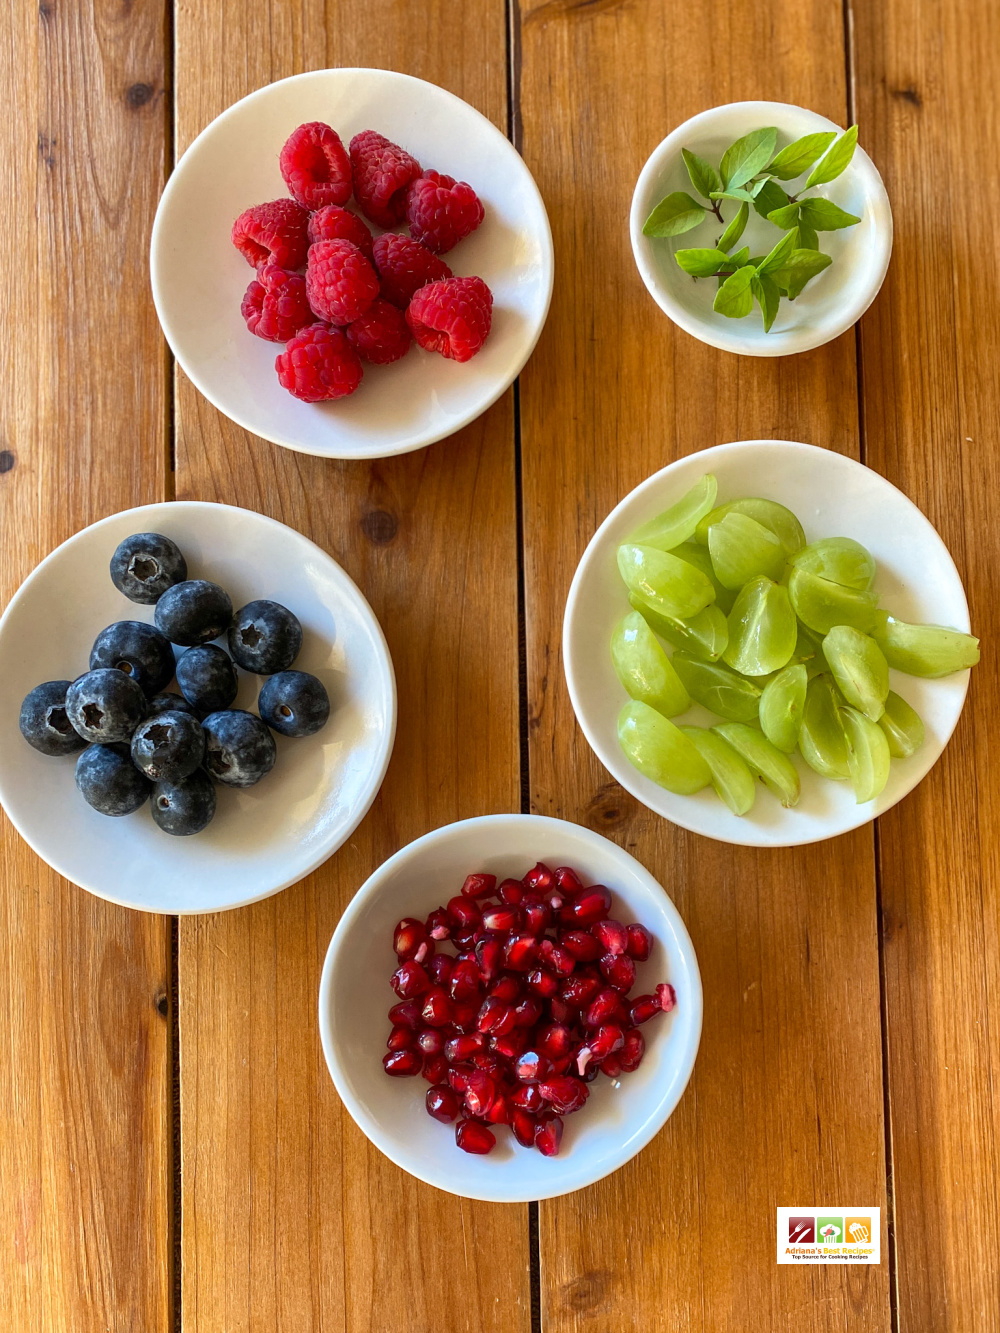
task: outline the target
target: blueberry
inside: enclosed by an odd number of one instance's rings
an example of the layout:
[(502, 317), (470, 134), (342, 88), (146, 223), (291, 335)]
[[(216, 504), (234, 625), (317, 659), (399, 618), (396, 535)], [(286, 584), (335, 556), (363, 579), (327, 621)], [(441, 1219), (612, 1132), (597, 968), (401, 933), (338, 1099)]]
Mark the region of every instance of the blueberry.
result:
[(302, 636), (301, 624), (294, 614), (278, 603), (266, 600), (256, 600), (247, 604), (236, 613), (228, 633), (229, 649), (234, 659), (244, 670), (258, 674), (270, 674), (284, 670), (292, 664), (301, 648)]
[(126, 538), (115, 550), (110, 563), (111, 578), (116, 587), (133, 602), (144, 604), (155, 604), (167, 589), (187, 578), (186, 562), (179, 548), (168, 538), (158, 533), (139, 533)]
[(77, 759), (75, 775), (76, 785), (87, 802), (101, 814), (118, 817), (132, 813), (146, 801), (152, 785), (132, 764), (128, 746), (121, 744), (90, 744)]
[(155, 716), (165, 711), (177, 711), (188, 714), (193, 717), (199, 717), (197, 710), (185, 699), (181, 695), (171, 692), (157, 694), (148, 700), (148, 716)]
[(121, 671), (110, 667), (90, 671), (79, 677), (68, 687), (65, 704), (67, 717), (78, 733), (88, 742), (101, 744), (128, 741), (139, 722), (146, 716), (147, 708), (145, 696), (136, 681)]
[(41, 753), (50, 756), (64, 756), (81, 749), (86, 743), (69, 722), (65, 708), (66, 692), (70, 685), (68, 680), (46, 682), (33, 688), (22, 702), (19, 720), (20, 730), (25, 740)]
[(261, 689), (258, 701), (259, 716), (273, 729), (286, 736), (301, 737), (313, 734), (324, 726), (330, 714), (329, 697), (323, 684), (313, 675), (299, 671), (285, 671), (270, 677)]
[(90, 656), (90, 669), (115, 668), (132, 677), (148, 696), (158, 693), (173, 679), (175, 668), (174, 654), (169, 641), (150, 624), (134, 621), (122, 621), (109, 626), (101, 632), (95, 641)]
[(276, 758), (276, 746), (270, 731), (258, 717), (240, 709), (214, 712), (204, 719), (203, 725), (206, 735), (206, 750), (205, 767), (212, 776), (225, 785), (239, 787), (247, 787), (255, 784), (271, 770)]
[(177, 783), (157, 782), (153, 788), (151, 810), (153, 820), (162, 831), (175, 836), (184, 836), (200, 833), (214, 817), (216, 806), (216, 795), (213, 783), (203, 770), (199, 769)]
[(209, 642), (225, 633), (231, 622), (233, 613), (231, 600), (225, 590), (213, 583), (202, 580), (189, 580), (170, 587), (157, 602), (154, 615), (157, 629), (173, 643), (183, 646), (193, 646)]
[(188, 648), (178, 659), (176, 669), (178, 684), (187, 702), (202, 713), (209, 713), (228, 708), (235, 698), (238, 690), (238, 678), (236, 668), (226, 651), (213, 644)]
[(131, 755), (134, 765), (151, 780), (172, 783), (179, 782), (201, 765), (205, 754), (205, 738), (199, 721), (186, 712), (167, 711), (141, 722), (133, 734), (131, 744)]

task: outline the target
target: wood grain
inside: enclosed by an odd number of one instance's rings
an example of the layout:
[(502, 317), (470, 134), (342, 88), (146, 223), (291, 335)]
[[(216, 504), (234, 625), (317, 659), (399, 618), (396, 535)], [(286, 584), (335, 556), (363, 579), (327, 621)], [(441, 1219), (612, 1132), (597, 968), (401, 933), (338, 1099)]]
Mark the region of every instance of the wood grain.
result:
[[(146, 255), (151, 218), (164, 176), (164, 7), (155, 0), (138, 0), (127, 8), (99, 0), (91, 6), (12, 5), (4, 12), (0, 78), (7, 100), (0, 136), (0, 186), (7, 232), (0, 262), (0, 320), (6, 336), (6, 362), (0, 385), (0, 600), (4, 605), (36, 562), (76, 530), (113, 511), (163, 498), (166, 452), (165, 360), (148, 291)], [(0, 815), (0, 1032), (0, 1327), (22, 1333), (167, 1332), (170, 1322), (170, 1065), (168, 1055), (169, 921), (112, 907), (61, 880), (34, 855)]]

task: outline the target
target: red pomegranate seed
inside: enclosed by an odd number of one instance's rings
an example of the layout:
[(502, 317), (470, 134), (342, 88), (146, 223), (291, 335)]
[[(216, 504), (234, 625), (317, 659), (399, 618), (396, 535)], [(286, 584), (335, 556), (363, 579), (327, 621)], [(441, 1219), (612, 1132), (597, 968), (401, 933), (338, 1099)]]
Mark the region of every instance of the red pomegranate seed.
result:
[(491, 1049), (499, 1056), (508, 1061), (514, 1061), (522, 1054), (527, 1045), (528, 1035), (522, 1029), (516, 1028), (511, 1032), (500, 1036), (491, 1036), (489, 1040)]
[(455, 896), (447, 902), (446, 909), (453, 933), (474, 929), (480, 925), (482, 920), (479, 908), (474, 902), (467, 898), (460, 896)]
[(447, 954), (435, 954), (425, 965), (435, 985), (448, 986), (455, 963), (455, 959)]
[(519, 908), (515, 906), (499, 905), (494, 907), (487, 907), (482, 916), (483, 927), (488, 930), (506, 933), (516, 930), (520, 924), (521, 916)]
[(489, 1154), (495, 1146), (496, 1142), (495, 1134), (486, 1126), (473, 1120), (461, 1120), (456, 1127), (456, 1143), (465, 1152), (481, 1155)]
[(560, 920), (567, 924), (583, 927), (593, 925), (605, 917), (611, 906), (611, 895), (608, 889), (601, 885), (596, 885), (584, 890), (580, 896), (565, 903), (560, 912)]
[(424, 1056), (422, 1075), (430, 1084), (441, 1084), (448, 1076), (448, 1063), (447, 1058), (443, 1055)]
[(624, 1034), (624, 1044), (619, 1057), (621, 1061), (622, 1069), (626, 1072), (634, 1072), (641, 1062), (645, 1052), (645, 1041), (641, 1032), (635, 1028), (631, 1028)]
[(395, 926), (393, 938), (393, 947), (398, 957), (403, 961), (413, 958), (420, 944), (425, 941), (427, 932), (424, 923), (414, 918), (404, 918)]
[(431, 912), (426, 921), (426, 932), (431, 939), (442, 941), (448, 939), (451, 933), (451, 926), (446, 909), (442, 907), (438, 907)]
[(496, 1093), (496, 1088), (493, 1080), (487, 1072), (476, 1068), (468, 1075), (464, 1095), (465, 1106), (468, 1114), (478, 1118), (486, 1115), (493, 1103)]
[(512, 1114), (511, 1126), (514, 1136), (518, 1143), (525, 1147), (533, 1147), (536, 1125), (535, 1117), (524, 1109), (515, 1109)]
[(571, 1054), (569, 1054), (553, 1061), (553, 1065), (552, 1072), (553, 1076), (560, 1076), (571, 1071), (573, 1066), (573, 1059)]
[(544, 965), (559, 976), (568, 976), (574, 971), (577, 961), (572, 954), (563, 948), (550, 938), (546, 937), (540, 941), (538, 948), (539, 958)]
[(535, 1026), (541, 1018), (543, 1013), (543, 1005), (540, 999), (530, 995), (521, 1000), (515, 1007), (515, 1023), (518, 1028), (530, 1028)]
[(673, 986), (669, 983), (659, 983), (654, 990), (663, 1012), (669, 1012), (676, 1006), (676, 994)]
[(503, 941), (496, 935), (486, 935), (477, 942), (475, 948), (476, 959), (482, 979), (488, 983), (494, 980), (499, 974), (502, 967), (503, 957)]
[(581, 962), (597, 961), (603, 951), (600, 944), (588, 931), (580, 930), (570, 930), (562, 933), (559, 938), (560, 945), (576, 959)]
[(546, 970), (540, 968), (534, 970), (528, 974), (527, 981), (528, 986), (539, 995), (546, 999), (555, 996), (559, 988), (558, 978)]
[(603, 975), (614, 989), (624, 994), (628, 992), (635, 982), (636, 970), (634, 961), (626, 954), (605, 954), (600, 961), (600, 968)]
[(645, 961), (649, 958), (652, 946), (652, 935), (646, 927), (638, 923), (634, 923), (627, 926), (628, 943), (627, 948), (628, 955), (638, 962)]
[(417, 1037), (417, 1045), (425, 1055), (438, 1055), (442, 1053), (445, 1045), (445, 1039), (442, 1033), (434, 1028), (424, 1028)]
[(413, 1048), (417, 1043), (416, 1035), (408, 1026), (398, 1025), (393, 1027), (386, 1044), (388, 1050), (395, 1051)]
[(549, 1014), (554, 1022), (566, 1025), (577, 1021), (579, 1014), (570, 1006), (559, 997), (553, 997), (549, 1003)]
[(498, 998), (510, 1004), (521, 997), (521, 984), (516, 978), (504, 976), (494, 983), (489, 992), (489, 997)]
[(617, 921), (609, 919), (604, 919), (596, 923), (591, 929), (592, 934), (601, 944), (606, 954), (618, 955), (626, 953), (628, 943), (628, 933), (624, 925)]
[(510, 1124), (512, 1109), (506, 1097), (498, 1094), (486, 1115), (486, 1120), (492, 1124)]
[(444, 1053), (448, 1061), (453, 1064), (465, 1061), (485, 1048), (485, 1039), (481, 1033), (461, 1034), (448, 1040), (444, 1047)]
[(491, 1033), (496, 1036), (501, 1036), (513, 1030), (515, 1023), (515, 1016), (514, 1009), (509, 1003), (496, 997), (488, 997), (480, 1008), (477, 1020), (477, 1029), (483, 1033)]
[(563, 1126), (561, 1119), (556, 1115), (536, 1125), (534, 1136), (535, 1147), (545, 1156), (554, 1156), (558, 1154), (562, 1138)]
[(510, 969), (516, 971), (528, 971), (533, 967), (537, 957), (538, 949), (538, 943), (532, 934), (511, 935), (505, 947), (505, 965)]
[(493, 892), (496, 886), (496, 876), (488, 874), (471, 874), (465, 879), (460, 893), (467, 898), (476, 899), (488, 896)]
[(559, 994), (563, 1001), (579, 1009), (586, 1008), (603, 986), (600, 980), (589, 976), (570, 976), (562, 983)]
[(497, 1082), (503, 1079), (505, 1071), (504, 1064), (493, 1052), (482, 1051), (472, 1057), (472, 1064), (477, 1068), (482, 1070)]
[(514, 1068), (514, 1074), (518, 1081), (524, 1083), (535, 1082), (548, 1076), (551, 1071), (551, 1060), (543, 1052), (530, 1050), (523, 1053), (516, 1062)]
[(572, 1043), (572, 1036), (569, 1027), (565, 1025), (554, 1023), (540, 1029), (536, 1036), (537, 1048), (551, 1059), (559, 1059), (569, 1054)]
[(425, 1096), (425, 1106), (429, 1115), (443, 1123), (450, 1123), (454, 1121), (459, 1113), (460, 1103), (458, 1096), (448, 1085), (439, 1085), (429, 1088)]
[(565, 900), (562, 894), (557, 890), (553, 890), (546, 895), (545, 901), (553, 914), (558, 915), (565, 904)]
[(540, 936), (551, 922), (551, 911), (547, 904), (533, 895), (526, 895), (520, 904), (525, 928), (533, 936)]
[(423, 966), (415, 961), (411, 960), (402, 964), (392, 975), (390, 982), (393, 989), (400, 998), (406, 1000), (419, 998), (431, 988), (431, 982), (426, 971)]
[(456, 1002), (465, 1003), (478, 1000), (481, 989), (479, 968), (474, 961), (460, 959), (454, 964), (448, 984), (451, 996)]
[(421, 1072), (423, 1061), (419, 1052), (411, 1049), (391, 1051), (384, 1056), (382, 1062), (386, 1073), (394, 1077), (415, 1076)]
[(591, 1040), (590, 1045), (596, 1059), (601, 1062), (608, 1054), (620, 1051), (624, 1043), (624, 1033), (620, 1026), (613, 1024), (605, 1024), (598, 1029)]
[(448, 1083), (454, 1091), (461, 1095), (465, 1092), (469, 1075), (474, 1071), (474, 1066), (465, 1064), (449, 1067), (446, 1077)]
[(555, 885), (555, 877), (550, 869), (540, 862), (522, 878), (524, 886), (529, 892), (535, 892), (543, 895), (548, 893)]
[(476, 943), (481, 936), (482, 932), (481, 926), (453, 929), (452, 938), (458, 951), (462, 952), (474, 949)]
[(452, 1024), (458, 1032), (465, 1033), (475, 1030), (480, 1004), (476, 1002), (468, 1005), (453, 1004)]
[(619, 1077), (623, 1071), (622, 1063), (618, 1054), (610, 1054), (600, 1063), (599, 1070), (610, 1078), (614, 1079)]
[(452, 1020), (453, 1014), (453, 1006), (445, 991), (438, 986), (426, 993), (421, 1013), (424, 1020), (430, 1027), (441, 1027)]
[(566, 899), (575, 897), (584, 890), (583, 883), (576, 872), (571, 867), (558, 867), (554, 873), (555, 885)]
[(635, 998), (631, 1004), (630, 1013), (630, 1022), (634, 1026), (644, 1023), (662, 1011), (658, 998), (654, 995), (645, 994)]
[(394, 1026), (405, 1026), (416, 1032), (422, 1025), (421, 1006), (415, 1001), (411, 1000), (394, 1005), (388, 1012), (389, 1019)]
[(501, 902), (508, 905), (517, 905), (521, 903), (525, 895), (524, 885), (519, 880), (508, 878), (501, 882), (498, 892)]
[(567, 1075), (541, 1082), (538, 1086), (542, 1095), (560, 1115), (573, 1114), (584, 1105), (589, 1095), (589, 1090), (581, 1080)]
[(619, 996), (616, 990), (610, 989), (602, 989), (588, 1007), (583, 1016), (584, 1025), (589, 1028), (596, 1028), (610, 1020), (614, 1014), (619, 1003)]
[(542, 1109), (545, 1101), (536, 1083), (528, 1083), (521, 1086), (512, 1094), (511, 1101), (514, 1106), (530, 1112), (536, 1112)]

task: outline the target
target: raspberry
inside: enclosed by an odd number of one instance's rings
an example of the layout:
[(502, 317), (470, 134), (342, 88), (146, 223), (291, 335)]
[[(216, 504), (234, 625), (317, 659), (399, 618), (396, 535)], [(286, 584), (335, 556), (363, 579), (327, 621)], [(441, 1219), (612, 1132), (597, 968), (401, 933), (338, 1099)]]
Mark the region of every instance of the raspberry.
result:
[(315, 318), (308, 303), (304, 276), (268, 264), (259, 273), (258, 278), (251, 282), (243, 299), (241, 311), (250, 332), (263, 339), (285, 343), (302, 327), (313, 322)]
[(282, 148), (279, 159), (281, 174), (293, 198), (303, 207), (312, 210), (331, 204), (343, 204), (352, 194), (352, 181), (350, 159), (338, 134), (323, 122), (311, 122), (300, 126), (292, 133)]
[(367, 218), (383, 228), (391, 228), (404, 220), (406, 206), (406, 187), (421, 174), (420, 164), (407, 152), (373, 130), (367, 130), (353, 137), (350, 144), (350, 154), (355, 196)]
[(491, 325), (492, 295), (486, 283), (477, 277), (460, 277), (429, 283), (416, 293), (406, 311), (406, 319), (418, 344), (424, 349), (438, 352), (445, 357), (460, 362), (466, 362), (479, 351), (489, 334)]
[(356, 245), (346, 240), (318, 241), (309, 248), (306, 275), (306, 286), (309, 303), (317, 317), (337, 325), (347, 325), (359, 318), (377, 297), (379, 288), (375, 270)]
[(410, 184), (407, 193), (406, 213), (411, 235), (435, 253), (444, 253), (477, 228), (483, 220), (485, 209), (472, 187), (449, 176), (430, 170)]
[(319, 322), (301, 329), (288, 343), (285, 351), (276, 357), (275, 366), (281, 386), (306, 403), (337, 399), (353, 393), (359, 386), (363, 373), (360, 360), (341, 330)]
[(355, 214), (337, 205), (329, 205), (320, 209), (310, 216), (308, 227), (308, 238), (311, 245), (322, 240), (346, 240), (357, 246), (370, 262), (372, 258), (373, 238), (366, 224)]
[(305, 263), (308, 246), (307, 232), (308, 212), (292, 199), (283, 198), (278, 200), (257, 205), (247, 210), (236, 219), (232, 231), (232, 241), (252, 266), (258, 268), (266, 264), (274, 264), (283, 269), (297, 269)]
[(386, 300), (377, 299), (363, 315), (346, 329), (346, 337), (362, 359), (376, 365), (388, 364), (401, 358), (409, 349), (412, 337), (403, 312)]
[(446, 263), (418, 242), (408, 237), (393, 233), (385, 233), (374, 241), (374, 262), (380, 278), (381, 293), (384, 298), (403, 309), (408, 305), (416, 291), (428, 283), (451, 277), (451, 271)]

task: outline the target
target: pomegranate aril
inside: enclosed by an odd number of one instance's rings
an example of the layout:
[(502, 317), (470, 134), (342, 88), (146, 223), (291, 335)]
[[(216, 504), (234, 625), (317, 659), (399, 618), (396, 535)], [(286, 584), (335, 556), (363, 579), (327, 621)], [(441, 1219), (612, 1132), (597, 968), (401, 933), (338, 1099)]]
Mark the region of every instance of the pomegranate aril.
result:
[(534, 1145), (544, 1156), (554, 1156), (558, 1154), (563, 1132), (563, 1124), (559, 1116), (553, 1116), (537, 1124), (534, 1133)]
[(571, 1071), (573, 1067), (573, 1058), (571, 1054), (568, 1054), (552, 1061), (552, 1076), (560, 1076)]
[(505, 947), (504, 956), (505, 964), (509, 969), (517, 971), (529, 971), (534, 965), (538, 952), (538, 943), (532, 934), (515, 934), (510, 937)]
[(453, 933), (474, 929), (481, 924), (481, 914), (477, 905), (469, 899), (461, 896), (456, 896), (449, 900), (446, 909)]
[(601, 981), (595, 978), (586, 976), (570, 976), (563, 982), (559, 993), (562, 1000), (568, 1004), (580, 1009), (589, 1005), (602, 987)]
[(391, 1051), (384, 1056), (382, 1062), (386, 1073), (394, 1077), (409, 1076), (415, 1076), (421, 1072), (423, 1061), (419, 1052), (411, 1049)]
[(424, 1028), (417, 1037), (417, 1044), (420, 1050), (426, 1055), (438, 1055), (443, 1052), (445, 1045), (445, 1039), (442, 1033), (434, 1028)]
[(452, 1003), (445, 991), (439, 987), (435, 987), (426, 994), (421, 1012), (424, 1020), (430, 1027), (441, 1027), (452, 1020), (454, 1011)]
[(523, 1052), (527, 1044), (528, 1036), (522, 1029), (516, 1028), (511, 1032), (500, 1036), (491, 1036), (489, 1040), (490, 1048), (500, 1057), (508, 1061), (515, 1061)]
[(489, 1124), (510, 1124), (512, 1109), (506, 1097), (499, 1095), (495, 1099), (485, 1117)]
[(439, 941), (447, 940), (451, 934), (451, 924), (445, 907), (438, 907), (431, 912), (427, 919), (425, 924), (427, 935), (432, 939)]
[(496, 997), (488, 997), (480, 1008), (477, 1020), (477, 1029), (483, 1033), (491, 1033), (496, 1036), (501, 1036), (513, 1030), (515, 1023), (515, 1017), (514, 1008), (507, 1002)]
[(439, 1084), (445, 1081), (448, 1075), (448, 1062), (445, 1056), (441, 1055), (424, 1056), (422, 1075), (430, 1084)]
[(449, 990), (453, 999), (460, 1003), (467, 1003), (478, 999), (481, 989), (479, 969), (475, 962), (460, 959), (454, 964), (448, 983)]
[(522, 882), (527, 891), (545, 895), (555, 886), (555, 877), (551, 869), (543, 863), (539, 862), (524, 876)]
[(514, 977), (502, 977), (493, 984), (489, 991), (489, 997), (499, 998), (510, 1004), (521, 997), (521, 983)]
[(669, 1012), (676, 1006), (676, 994), (673, 986), (669, 983), (659, 983), (655, 989), (655, 994), (658, 1001), (663, 1012)]
[(452, 1064), (468, 1060), (476, 1053), (484, 1049), (485, 1045), (485, 1039), (481, 1033), (462, 1034), (452, 1038), (445, 1043), (444, 1053), (448, 1061)]
[(560, 945), (576, 959), (581, 962), (597, 961), (603, 951), (600, 944), (588, 931), (580, 930), (571, 930), (562, 933), (559, 938)]
[(405, 961), (414, 957), (420, 945), (425, 942), (427, 933), (424, 923), (414, 918), (403, 918), (395, 927), (393, 937), (393, 944), (394, 950), (401, 961)]
[(502, 1079), (505, 1071), (504, 1064), (494, 1053), (487, 1051), (481, 1051), (472, 1057), (472, 1064), (477, 1068), (482, 1070), (498, 1081)]
[(471, 874), (465, 879), (460, 893), (467, 898), (476, 899), (489, 896), (494, 890), (496, 886), (496, 876), (489, 874)]
[(417, 1043), (416, 1035), (411, 1028), (401, 1025), (393, 1027), (386, 1044), (389, 1051), (395, 1051), (413, 1048)]
[(585, 1011), (583, 1017), (584, 1024), (589, 1028), (596, 1028), (610, 1020), (616, 1011), (619, 1001), (619, 996), (616, 990), (607, 988), (600, 991)]
[(628, 992), (634, 984), (636, 973), (635, 962), (626, 954), (604, 954), (600, 962), (600, 968), (603, 975), (614, 989), (624, 994)]
[(600, 1071), (612, 1079), (620, 1077), (623, 1070), (621, 1059), (618, 1054), (611, 1054), (604, 1059), (599, 1065)]
[(525, 888), (521, 881), (509, 878), (502, 881), (499, 886), (498, 893), (501, 902), (507, 905), (517, 905), (521, 903), (525, 895)]
[(446, 1077), (451, 1088), (461, 1095), (465, 1092), (469, 1075), (475, 1071), (475, 1067), (470, 1064), (454, 1065), (448, 1069)]
[(425, 994), (431, 987), (431, 981), (424, 967), (416, 961), (411, 960), (402, 964), (392, 975), (390, 982), (394, 991), (400, 998), (405, 1000), (418, 998)]
[(463, 1033), (475, 1031), (479, 1008), (479, 1002), (466, 1005), (453, 1004), (452, 1024), (458, 1032)]
[(487, 907), (483, 913), (482, 918), (483, 927), (488, 930), (506, 933), (516, 930), (520, 924), (521, 916), (519, 908), (515, 906), (500, 905), (492, 907)]
[(591, 928), (591, 932), (601, 944), (605, 954), (617, 955), (625, 953), (628, 945), (628, 933), (624, 925), (617, 921), (609, 919), (599, 921)]
[(517, 1081), (524, 1083), (536, 1082), (547, 1077), (550, 1073), (552, 1068), (551, 1059), (541, 1051), (533, 1050), (527, 1050), (519, 1057), (514, 1066), (514, 1073)]
[(547, 1026), (539, 1031), (536, 1035), (537, 1048), (551, 1059), (558, 1059), (569, 1054), (572, 1044), (572, 1035), (569, 1027), (562, 1024), (555, 1023)]
[(389, 1021), (395, 1026), (405, 1026), (416, 1032), (422, 1025), (421, 1006), (415, 1001), (411, 1000), (394, 1005), (388, 1012)]
[(579, 1017), (578, 1012), (559, 997), (553, 997), (549, 1003), (549, 1014), (553, 1021), (560, 1024), (568, 1025), (576, 1021)]
[(536, 1126), (535, 1117), (524, 1109), (515, 1109), (512, 1114), (511, 1121), (511, 1128), (515, 1138), (520, 1145), (527, 1147), (533, 1146)]
[(542, 1109), (545, 1101), (536, 1083), (529, 1083), (521, 1086), (512, 1094), (511, 1099), (513, 1106), (531, 1112), (536, 1112)]
[(654, 995), (645, 994), (634, 998), (630, 1008), (630, 1022), (634, 1026), (647, 1022), (657, 1014), (661, 1013), (662, 1009), (658, 998)]
[(472, 1120), (461, 1120), (456, 1127), (456, 1144), (463, 1150), (470, 1153), (481, 1155), (489, 1154), (495, 1146), (496, 1142), (495, 1135), (487, 1126)]
[(634, 1072), (641, 1062), (645, 1052), (645, 1041), (641, 1032), (637, 1028), (632, 1028), (624, 1034), (624, 1043), (619, 1056), (623, 1071), (628, 1072)]
[(560, 1115), (571, 1114), (580, 1109), (585, 1103), (590, 1092), (587, 1087), (580, 1079), (566, 1075), (542, 1082), (538, 1086), (542, 1095)]
[(555, 886), (565, 898), (572, 898), (583, 892), (584, 886), (576, 872), (568, 867), (558, 867), (554, 873)]
[(515, 1006), (515, 1023), (518, 1028), (532, 1028), (539, 1022), (543, 1013), (543, 1003), (534, 996), (528, 995)]
[(539, 958), (546, 967), (560, 976), (568, 976), (574, 971), (577, 961), (572, 954), (563, 948), (550, 938), (546, 937), (541, 940), (538, 947)]
[(560, 912), (560, 921), (580, 927), (590, 926), (605, 918), (611, 906), (611, 895), (608, 889), (600, 884), (585, 890), (577, 897), (565, 903)]
[(534, 970), (527, 975), (527, 985), (545, 1000), (555, 996), (559, 988), (559, 982), (558, 978), (546, 970), (540, 968)]
[(627, 934), (628, 938), (627, 951), (630, 957), (638, 962), (645, 961), (649, 958), (652, 946), (652, 935), (646, 927), (638, 923), (634, 923), (627, 926)]
[(443, 1123), (450, 1123), (454, 1121), (459, 1113), (460, 1103), (458, 1096), (448, 1085), (438, 1085), (429, 1088), (425, 1096), (425, 1106), (429, 1115)]
[(491, 934), (483, 937), (476, 943), (475, 949), (476, 959), (482, 979), (488, 983), (492, 981), (499, 975), (503, 961), (503, 942), (500, 937)]
[(549, 906), (540, 899), (532, 895), (526, 895), (521, 904), (521, 908), (525, 930), (533, 936), (540, 936), (551, 922), (551, 912)]
[(448, 986), (455, 963), (455, 959), (449, 954), (435, 954), (425, 964), (434, 984), (440, 986)]
[(493, 1080), (487, 1072), (476, 1068), (468, 1076), (464, 1093), (464, 1102), (468, 1114), (477, 1117), (485, 1116), (492, 1105), (496, 1094), (496, 1088)]

